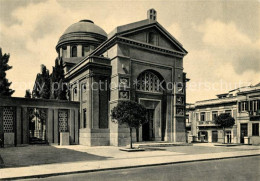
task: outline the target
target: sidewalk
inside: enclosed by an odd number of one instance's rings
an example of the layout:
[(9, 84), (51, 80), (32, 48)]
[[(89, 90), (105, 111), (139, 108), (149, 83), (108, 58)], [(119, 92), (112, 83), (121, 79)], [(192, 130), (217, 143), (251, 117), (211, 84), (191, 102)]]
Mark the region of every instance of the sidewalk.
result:
[[(130, 168), (157, 165), (173, 164), (180, 163), (198, 161), (220, 159), (240, 157), (247, 156), (260, 155), (260, 150), (247, 150), (241, 151), (233, 150), (235, 151), (213, 153), (197, 154), (189, 154), (165, 151), (161, 150), (151, 152), (147, 151), (143, 152), (128, 153), (122, 152), (120, 156), (103, 160), (70, 162), (64, 163), (45, 164), (43, 165), (32, 166), (13, 168), (6, 168), (0, 169), (0, 179), (11, 179), (41, 177), (84, 172), (90, 172), (104, 170), (115, 169)], [(97, 155), (101, 155), (102, 149), (93, 148), (89, 148), (88, 151), (91, 152), (97, 152)], [(111, 154), (119, 148), (114, 147), (112, 148), (106, 148), (107, 150), (111, 149), (111, 152), (106, 151), (106, 154)], [(80, 150), (84, 148), (79, 146), (74, 149)], [(97, 150), (100, 150), (99, 154)]]

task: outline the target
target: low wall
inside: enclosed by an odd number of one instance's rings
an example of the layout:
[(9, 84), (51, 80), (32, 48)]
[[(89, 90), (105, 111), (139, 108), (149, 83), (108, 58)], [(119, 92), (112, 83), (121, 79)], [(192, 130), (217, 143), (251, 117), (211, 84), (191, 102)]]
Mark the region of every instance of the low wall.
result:
[(255, 145), (259, 145), (260, 143), (260, 136), (251, 136), (250, 139), (249, 143)]
[(79, 130), (79, 143), (80, 145), (93, 146), (109, 146), (110, 144), (110, 139), (109, 135), (110, 133), (109, 129), (92, 129), (84, 128)]

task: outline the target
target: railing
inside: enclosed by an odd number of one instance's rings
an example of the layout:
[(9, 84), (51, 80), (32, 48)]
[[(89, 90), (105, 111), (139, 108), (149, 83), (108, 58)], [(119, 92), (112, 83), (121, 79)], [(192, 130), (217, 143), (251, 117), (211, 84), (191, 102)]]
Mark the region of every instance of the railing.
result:
[(211, 126), (216, 126), (215, 121), (198, 121), (198, 125), (201, 126), (199, 125), (204, 126), (208, 126), (206, 125)]

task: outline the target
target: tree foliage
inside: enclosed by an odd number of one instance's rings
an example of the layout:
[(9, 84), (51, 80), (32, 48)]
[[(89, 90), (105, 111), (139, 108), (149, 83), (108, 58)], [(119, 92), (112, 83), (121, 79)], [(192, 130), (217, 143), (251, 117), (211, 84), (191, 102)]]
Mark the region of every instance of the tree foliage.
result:
[(235, 123), (235, 119), (228, 113), (224, 113), (220, 114), (220, 115), (216, 117), (215, 122), (215, 124), (219, 125), (220, 127), (225, 128), (232, 127)]
[(37, 75), (34, 87), (32, 92), (33, 98), (37, 98), (48, 99), (50, 98), (50, 78), (49, 71), (46, 67), (45, 65), (41, 65), (41, 73), (37, 74)]
[(3, 55), (2, 56), (2, 51), (0, 47), (0, 96), (11, 96), (14, 92), (15, 91), (9, 88), (12, 83), (11, 81), (10, 83), (6, 77), (6, 71), (10, 70), (13, 67), (8, 65), (10, 55), (5, 54)]
[(222, 127), (223, 130), (224, 140), (223, 140), (225, 144), (225, 128), (227, 128), (232, 127), (235, 123), (235, 119), (228, 113), (224, 113), (220, 114), (220, 115), (216, 117), (215, 122), (215, 124), (219, 125), (218, 126)]
[(130, 129), (130, 146), (132, 149), (132, 128), (138, 128), (147, 121), (147, 116), (146, 118), (147, 112), (146, 108), (139, 104), (133, 101), (121, 101), (123, 102), (119, 102), (116, 107), (114, 107), (111, 111), (112, 122), (122, 125), (122, 124), (126, 124)]
[(67, 93), (67, 85), (65, 81), (64, 71), (63, 66), (63, 62), (62, 58), (60, 59), (57, 58), (55, 61), (55, 67), (54, 65), (53, 70), (51, 76), (51, 99), (66, 100), (67, 100), (66, 91)]

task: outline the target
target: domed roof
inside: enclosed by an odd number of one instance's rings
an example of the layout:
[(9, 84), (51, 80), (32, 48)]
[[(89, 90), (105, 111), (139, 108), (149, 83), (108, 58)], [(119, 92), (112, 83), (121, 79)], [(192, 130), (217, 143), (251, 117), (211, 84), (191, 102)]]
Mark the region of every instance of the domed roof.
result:
[(99, 26), (95, 25), (93, 21), (89, 20), (82, 20), (78, 22), (73, 24), (67, 28), (63, 34), (63, 35), (71, 33), (80, 32), (86, 32), (99, 34), (107, 37), (107, 33), (101, 28)]
[(95, 25), (93, 21), (89, 20), (82, 20), (78, 22), (73, 24), (67, 28), (63, 34), (59, 39), (58, 43), (56, 47), (56, 51), (60, 47), (67, 44), (78, 43), (83, 43), (83, 44), (87, 43), (96, 44), (98, 45), (105, 41), (107, 38), (107, 34), (103, 29), (96, 25)]

